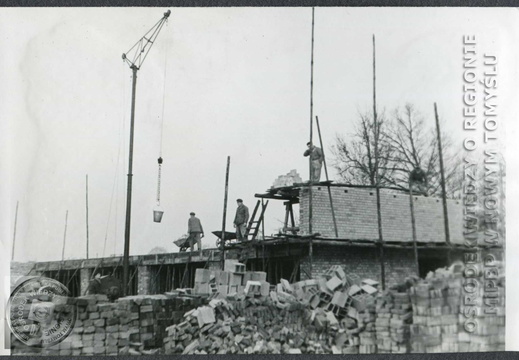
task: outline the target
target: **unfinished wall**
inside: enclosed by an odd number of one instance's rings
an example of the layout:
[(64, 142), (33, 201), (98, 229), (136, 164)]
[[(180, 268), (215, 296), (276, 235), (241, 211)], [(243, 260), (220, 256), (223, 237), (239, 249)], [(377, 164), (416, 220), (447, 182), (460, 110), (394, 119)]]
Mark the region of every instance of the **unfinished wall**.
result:
[[(339, 238), (354, 240), (378, 240), (376, 194), (375, 188), (331, 187), (333, 202), (338, 228)], [(383, 232), (384, 241), (411, 242), (412, 238), (411, 216), (409, 198), (408, 194), (385, 189), (380, 189)], [(431, 197), (415, 196), (414, 203), (417, 237), (418, 242), (445, 242), (442, 200), (439, 198)], [(312, 218), (312, 233), (319, 233), (325, 237), (335, 237), (334, 227), (327, 186), (313, 186), (312, 191)], [(448, 200), (448, 211), (451, 239), (453, 243), (463, 243), (462, 226), (462, 207), (460, 201)], [(309, 234), (308, 218), (309, 194), (308, 188), (301, 189), (300, 202), (300, 234)]]
[[(309, 257), (305, 257), (300, 263), (301, 275), (301, 279), (315, 278), (319, 275), (323, 275), (331, 266), (336, 265), (342, 266), (346, 273), (354, 273), (363, 279), (368, 278), (381, 282), (380, 263), (378, 259), (378, 249), (373, 247), (358, 247), (313, 245), (313, 251), (312, 272), (310, 277), (308, 277), (310, 266)], [(386, 257), (385, 266), (386, 284), (389, 286), (399, 283), (408, 276), (415, 274), (414, 252), (411, 247), (410, 249), (384, 249), (385, 259)]]

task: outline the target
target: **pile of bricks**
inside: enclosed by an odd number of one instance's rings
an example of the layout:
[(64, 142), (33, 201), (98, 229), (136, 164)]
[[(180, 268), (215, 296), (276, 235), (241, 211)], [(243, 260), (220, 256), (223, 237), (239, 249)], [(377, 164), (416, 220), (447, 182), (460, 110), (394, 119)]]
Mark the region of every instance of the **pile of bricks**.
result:
[[(291, 284), (285, 279), (281, 279), (280, 283), (272, 286), (265, 280), (265, 273), (257, 272), (245, 272), (240, 263), (226, 260), (225, 271), (213, 271), (200, 269), (196, 272), (194, 292), (211, 295), (209, 306), (203, 306), (186, 313), (182, 322), (167, 328), (168, 335), (164, 340), (164, 349), (166, 354), (189, 353), (201, 354), (210, 353), (331, 353), (335, 354), (354, 353), (376, 353), (375, 318), (375, 296), (377, 292), (378, 283), (368, 279), (362, 280), (354, 274), (346, 274), (340, 266), (333, 266), (321, 277), (298, 282)], [(229, 277), (242, 280), (239, 286), (238, 281), (225, 283)]]
[(245, 271), (245, 265), (240, 263), (236, 260), (226, 260), (224, 266), (224, 270), (196, 269), (195, 276), (195, 284), (192, 292), (199, 295), (225, 297), (229, 295), (243, 294), (245, 291), (250, 292), (256, 292), (264, 296), (268, 295), (270, 285), (266, 280), (266, 272), (249, 272)]
[(218, 354), (253, 353), (288, 353), (302, 343), (303, 323), (304, 315), (302, 307), (297, 308), (281, 309), (275, 306), (268, 297), (258, 298), (246, 298), (242, 295), (235, 297), (231, 297), (227, 300), (223, 299), (212, 299), (207, 306), (201, 306), (186, 313), (182, 322), (171, 326), (166, 329), (168, 335), (164, 339), (164, 348), (165, 354)]
[(303, 182), (301, 177), (297, 172), (296, 170), (291, 170), (288, 174), (284, 175), (280, 175), (274, 182), (272, 186), (272, 188), (284, 187), (288, 186), (292, 186), (297, 183), (301, 183)]

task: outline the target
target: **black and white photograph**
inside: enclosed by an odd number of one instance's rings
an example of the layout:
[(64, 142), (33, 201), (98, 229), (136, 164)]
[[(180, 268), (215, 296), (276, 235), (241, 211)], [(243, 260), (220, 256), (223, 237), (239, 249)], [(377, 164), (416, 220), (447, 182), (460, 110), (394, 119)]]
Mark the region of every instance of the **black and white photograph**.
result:
[(518, 350), (519, 313), (513, 303), (519, 292), (516, 276), (519, 250), (512, 240), (517, 234), (517, 161), (519, 58), (519, 17), (514, 9), (490, 8), (207, 7), (57, 8), (0, 8), (0, 33), (2, 80), (0, 87), (0, 192), (1, 266), (0, 271), (1, 355), (92, 356), (211, 354), (402, 354), (489, 352)]

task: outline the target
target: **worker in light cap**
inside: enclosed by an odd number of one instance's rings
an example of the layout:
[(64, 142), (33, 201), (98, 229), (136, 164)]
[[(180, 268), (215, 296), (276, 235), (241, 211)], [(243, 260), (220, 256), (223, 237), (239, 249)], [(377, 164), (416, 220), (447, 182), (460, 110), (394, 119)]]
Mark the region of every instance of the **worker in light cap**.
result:
[(310, 178), (311, 182), (319, 182), (320, 180), (322, 164), (324, 160), (324, 156), (322, 150), (322, 149), (313, 145), (312, 142), (308, 142), (307, 145), (308, 149), (304, 153), (304, 157), (310, 156), (311, 163)]
[(191, 252), (194, 252), (194, 244), (196, 241), (199, 250), (199, 254), (202, 255), (201, 238), (204, 237), (204, 233), (202, 225), (200, 220), (196, 217), (194, 212), (190, 212), (190, 217), (188, 221), (188, 231), (190, 242)]

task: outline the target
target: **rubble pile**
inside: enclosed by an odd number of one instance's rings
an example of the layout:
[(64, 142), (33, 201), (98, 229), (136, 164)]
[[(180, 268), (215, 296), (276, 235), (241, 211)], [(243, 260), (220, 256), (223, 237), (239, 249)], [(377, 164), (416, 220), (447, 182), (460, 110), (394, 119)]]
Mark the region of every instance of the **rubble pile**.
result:
[(211, 300), (207, 306), (201, 306), (186, 313), (182, 322), (166, 328), (167, 335), (164, 341), (164, 350), (166, 354), (281, 353), (291, 354), (300, 353), (376, 353), (375, 312), (375, 297), (378, 291), (378, 283), (370, 279), (362, 280), (354, 274), (346, 274), (340, 266), (333, 266), (321, 277), (298, 282), (291, 284), (286, 279), (281, 279), (280, 283), (272, 286), (266, 281), (266, 274), (259, 272), (245, 272), (245, 266), (235, 261), (227, 260), (223, 271), (198, 269), (195, 278), (195, 293), (210, 294)]

